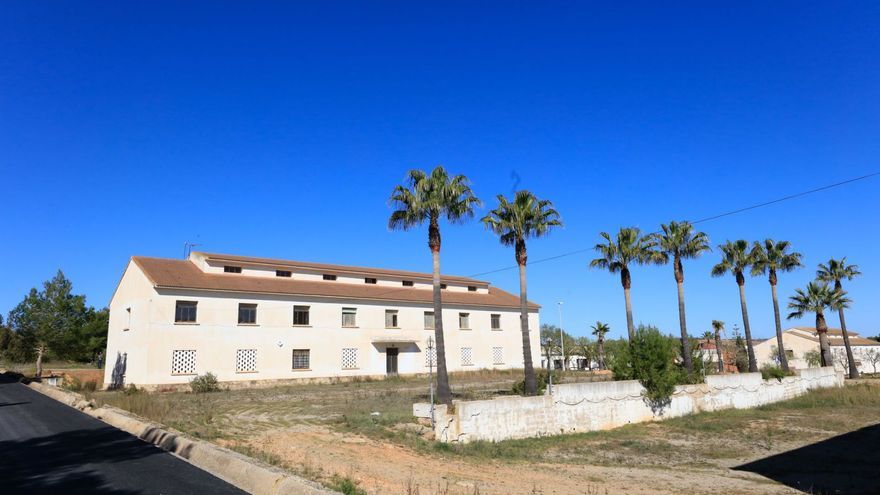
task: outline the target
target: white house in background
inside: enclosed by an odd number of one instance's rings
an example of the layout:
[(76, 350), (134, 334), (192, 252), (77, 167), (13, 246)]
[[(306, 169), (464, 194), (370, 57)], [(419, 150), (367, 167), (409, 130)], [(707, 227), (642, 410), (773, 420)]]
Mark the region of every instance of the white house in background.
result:
[[(807, 368), (808, 364), (805, 358), (806, 353), (819, 350), (819, 339), (815, 327), (793, 327), (782, 332), (783, 342), (790, 367), (801, 369)], [(849, 338), (857, 368), (862, 372), (873, 372), (873, 367), (871, 361), (868, 357), (871, 352), (880, 352), (880, 342), (862, 337), (856, 332), (848, 331)], [(774, 337), (755, 345), (754, 350), (759, 366), (776, 364), (775, 352), (778, 340)], [(828, 328), (828, 336), (832, 354), (835, 358), (835, 366), (842, 369), (841, 362), (845, 362), (845, 357), (841, 360), (838, 356), (845, 356), (845, 349), (841, 330), (837, 328)]]
[[(432, 274), (195, 252), (186, 260), (132, 257), (111, 299), (105, 378), (106, 385), (134, 384), (151, 387), (185, 383), (198, 374), (213, 372), (221, 382), (240, 382), (425, 373), (434, 358), (425, 347), (433, 326)], [(488, 282), (462, 277), (442, 276), (444, 333), (447, 367), (451, 372), (484, 368), (522, 368), (523, 362), (518, 296), (490, 286)], [(538, 306), (530, 302), (529, 321), (534, 362), (540, 362)]]

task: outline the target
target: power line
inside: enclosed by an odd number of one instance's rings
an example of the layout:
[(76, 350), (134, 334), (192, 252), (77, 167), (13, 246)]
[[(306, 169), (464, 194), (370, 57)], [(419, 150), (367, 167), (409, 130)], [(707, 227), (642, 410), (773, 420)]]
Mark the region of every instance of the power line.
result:
[[(823, 186), (813, 189), (786, 196), (769, 201), (722, 213), (690, 222), (692, 224), (696, 224), (710, 221), (755, 209), (786, 201), (848, 184), (880, 175), (880, 171), (843, 181)], [(528, 264), (532, 265), (555, 260), (591, 251), (593, 251), (593, 248), (585, 248), (568, 252), (553, 256), (532, 261)], [(509, 270), (519, 267), (515, 265), (470, 275), (469, 278), (477, 277)]]

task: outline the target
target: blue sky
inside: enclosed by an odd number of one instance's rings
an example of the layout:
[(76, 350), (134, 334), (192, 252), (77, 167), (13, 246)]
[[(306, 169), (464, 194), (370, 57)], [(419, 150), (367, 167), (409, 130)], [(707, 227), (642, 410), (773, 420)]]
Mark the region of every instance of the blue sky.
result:
[[(532, 261), (594, 245), (599, 231), (634, 225), (650, 231), (666, 220), (700, 218), (880, 170), (880, 5), (873, 2), (716, 4), (707, 2), (592, 4), (584, 2), (414, 5), (410, 2), (332, 3), (91, 3), (14, 2), (5, 5), (0, 21), (0, 223), (6, 240), (0, 244), (0, 312), (5, 314), (32, 288), (61, 268), (93, 305), (104, 306), (130, 255), (179, 257), (187, 239), (209, 251), (429, 271), (425, 231), (388, 232), (388, 194), (409, 168), (428, 168), (440, 163), (471, 178), (475, 192), (492, 208), (495, 194), (526, 188), (555, 202), (566, 228), (528, 245)], [(865, 275), (847, 286), (855, 302), (846, 319), (853, 330), (872, 335), (880, 333), (875, 303), (878, 299), (880, 176), (841, 188), (702, 224), (715, 245), (727, 239), (787, 239), (805, 255), (806, 269), (780, 277), (782, 299), (812, 279), (817, 262), (846, 255)], [(564, 300), (564, 327), (580, 335), (597, 319), (609, 321), (615, 336), (626, 333), (620, 278), (587, 268), (592, 252), (530, 266), (530, 298), (543, 305), (542, 321), (558, 323), (556, 301)], [(685, 265), (689, 329), (700, 335), (714, 318), (742, 326), (734, 279), (708, 277), (718, 251)], [(513, 265), (513, 254), (477, 223), (443, 228), (443, 272), (470, 275)], [(632, 274), (635, 319), (674, 333), (678, 327), (675, 288), (670, 267), (637, 267)], [(773, 332), (769, 285), (755, 277), (746, 285), (754, 335), (768, 338)], [(515, 269), (483, 277), (510, 292), (518, 289)]]

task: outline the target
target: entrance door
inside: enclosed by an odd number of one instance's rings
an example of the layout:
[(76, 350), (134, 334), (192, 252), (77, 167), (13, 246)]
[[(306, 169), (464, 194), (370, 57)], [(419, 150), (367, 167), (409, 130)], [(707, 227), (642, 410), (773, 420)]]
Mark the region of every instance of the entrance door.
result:
[(398, 360), (399, 348), (386, 348), (386, 375), (398, 375)]

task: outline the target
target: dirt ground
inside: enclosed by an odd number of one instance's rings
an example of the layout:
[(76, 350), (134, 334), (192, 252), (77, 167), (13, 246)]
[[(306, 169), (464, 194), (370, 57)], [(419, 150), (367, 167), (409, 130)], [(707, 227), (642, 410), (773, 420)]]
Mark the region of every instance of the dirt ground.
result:
[[(411, 403), (425, 399), (423, 379), (403, 379), (329, 385), (298, 385), (257, 390), (228, 391), (210, 394), (141, 394), (101, 393), (97, 398), (196, 436), (202, 437), (325, 484), (338, 477), (349, 478), (368, 494), (694, 494), (877, 493), (879, 455), (864, 445), (880, 442), (880, 379), (836, 389), (820, 391), (789, 401), (755, 409), (701, 414), (657, 423), (632, 425), (610, 431), (512, 441), (451, 446), (426, 441), (411, 415)], [(454, 377), (455, 391), (461, 398), (476, 398), (508, 392), (515, 376), (493, 373)]]

